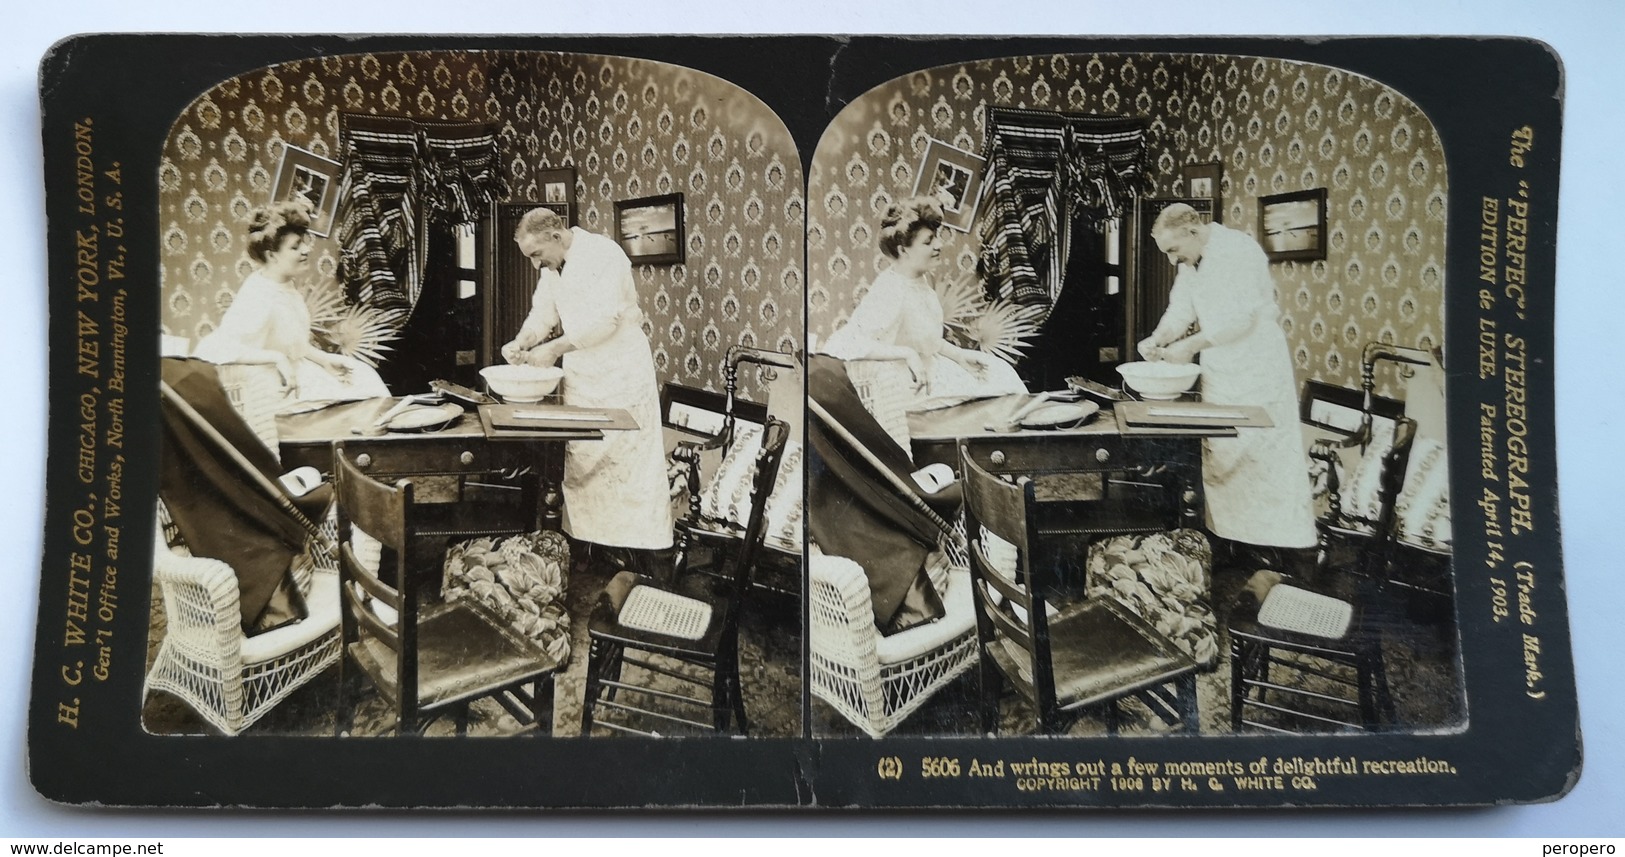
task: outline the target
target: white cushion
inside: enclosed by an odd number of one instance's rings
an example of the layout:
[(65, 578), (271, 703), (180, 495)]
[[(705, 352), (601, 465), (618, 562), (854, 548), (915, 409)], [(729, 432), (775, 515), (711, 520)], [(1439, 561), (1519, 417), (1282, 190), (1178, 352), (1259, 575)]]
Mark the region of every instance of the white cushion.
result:
[(1448, 547), (1453, 539), (1448, 494), (1448, 458), (1444, 445), (1437, 439), (1418, 440), (1411, 454), (1403, 489), (1395, 504), (1400, 541), (1432, 547)]
[(947, 591), (943, 597), (945, 615), (938, 620), (913, 627), (892, 635), (880, 637), (876, 645), (878, 659), (883, 664), (899, 663), (942, 648), (954, 639), (975, 628), (975, 617), (970, 572), (965, 569), (955, 569), (949, 573)]
[(1284, 584), (1279, 584), (1271, 588), (1257, 614), (1257, 622), (1268, 627), (1330, 639), (1340, 639), (1347, 633), (1352, 620), (1352, 605), (1344, 601)]
[(240, 653), (245, 664), (257, 663), (275, 658), (301, 648), (334, 630), (339, 625), (339, 582), (337, 573), (315, 573), (312, 590), (307, 600), (308, 615), (306, 619), (251, 637), (244, 638)]
[[(701, 516), (740, 528), (745, 526), (751, 511), (750, 494), (755, 458), (761, 448), (763, 428), (757, 424), (736, 423), (735, 436), (711, 480), (699, 497)], [(803, 542), (803, 448), (800, 441), (791, 439), (786, 441), (781, 461), (768, 498), (764, 524), (764, 542), (799, 553)]]
[(713, 612), (710, 604), (696, 599), (648, 586), (636, 586), (628, 595), (617, 618), (618, 622), (625, 627), (687, 640), (696, 640), (703, 636), (709, 626)]

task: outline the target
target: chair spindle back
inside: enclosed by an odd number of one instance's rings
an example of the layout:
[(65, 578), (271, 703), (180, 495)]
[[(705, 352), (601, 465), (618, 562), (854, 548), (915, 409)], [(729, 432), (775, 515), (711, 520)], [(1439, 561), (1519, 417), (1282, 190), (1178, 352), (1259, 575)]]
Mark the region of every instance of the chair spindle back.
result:
[[(1001, 637), (1015, 643), (1021, 651), (1021, 663), (1013, 673), (1002, 659), (995, 659), (1007, 680), (1039, 700), (1054, 700), (1055, 694), (1051, 664), (1044, 568), (1032, 561), (1036, 535), (1031, 513), (1035, 504), (1035, 484), (1024, 476), (1012, 484), (982, 469), (961, 445), (966, 524), (970, 545), (970, 563), (979, 637), (984, 648), (1002, 646)], [(1012, 544), (1016, 553), (1013, 578), (991, 561), (985, 533)], [(1016, 653), (1005, 650), (1014, 660)]]

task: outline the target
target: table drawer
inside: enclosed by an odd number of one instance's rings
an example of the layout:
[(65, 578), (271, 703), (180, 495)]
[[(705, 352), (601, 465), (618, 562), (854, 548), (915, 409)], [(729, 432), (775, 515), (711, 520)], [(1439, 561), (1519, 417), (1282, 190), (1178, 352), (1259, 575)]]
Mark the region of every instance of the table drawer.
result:
[(347, 445), (343, 453), (360, 469), (370, 475), (454, 474), (486, 472), (492, 467), (487, 447), (480, 439), (459, 439), (451, 442), (441, 440), (418, 442), (399, 442)]
[(1125, 438), (1113, 435), (1087, 435), (1049, 439), (1019, 438), (980, 438), (964, 442), (971, 459), (990, 473), (1029, 473), (1132, 470), (1160, 464), (1200, 465), (1200, 445), (1187, 439), (1177, 442), (1140, 438)]

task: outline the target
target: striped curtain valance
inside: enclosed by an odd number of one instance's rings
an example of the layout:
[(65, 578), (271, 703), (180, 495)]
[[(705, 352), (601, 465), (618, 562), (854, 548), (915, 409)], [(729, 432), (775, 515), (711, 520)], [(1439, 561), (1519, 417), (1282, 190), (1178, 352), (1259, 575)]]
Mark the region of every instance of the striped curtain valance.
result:
[(989, 164), (980, 202), (982, 253), (977, 267), (987, 293), (1027, 304), (1051, 305), (1064, 283), (1066, 234), (1073, 220), (1101, 221), (1119, 216), (1146, 187), (1148, 171), (1144, 124), (1137, 119), (994, 107), (989, 108), (985, 150)]
[(427, 251), (426, 229), (431, 225), (456, 225), (477, 222), (506, 191), (496, 143), (496, 128), (488, 123), (446, 123), (346, 114), (342, 118), (341, 146), (341, 199), (335, 236), (341, 250), (341, 277), (351, 298), (367, 305), (410, 313), (420, 293)]

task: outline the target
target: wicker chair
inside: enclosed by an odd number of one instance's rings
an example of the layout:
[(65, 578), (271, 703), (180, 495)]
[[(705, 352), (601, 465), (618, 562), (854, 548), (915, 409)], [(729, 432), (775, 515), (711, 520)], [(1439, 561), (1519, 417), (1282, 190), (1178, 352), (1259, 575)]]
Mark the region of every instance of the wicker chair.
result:
[[(169, 521), (166, 506), (160, 501), (154, 552), (154, 574), (161, 591), (167, 629), (143, 684), (143, 697), (157, 690), (175, 695), (218, 731), (233, 736), (249, 728), (291, 693), (338, 661), (339, 593), (337, 567), (330, 549), (332, 517), (318, 523), (306, 522), (312, 534), (305, 554), (296, 559), (291, 572), (309, 611), (306, 619), (250, 638), (242, 632), (237, 575), (227, 563), (190, 554)], [(269, 367), (221, 367), (221, 388), (250, 429), (275, 453), (275, 410), (282, 393), (273, 373), (230, 369), (260, 370)], [(164, 384), (163, 395), (186, 413), (191, 409)]]
[(230, 566), (217, 560), (190, 556), (182, 546), (172, 547), (160, 536), (156, 541), (154, 573), (160, 585), (167, 622), (164, 638), (144, 683), (144, 695), (159, 690), (175, 695), (224, 735), (237, 735), (254, 724), (295, 690), (336, 663), (338, 655), (339, 590), (336, 570), (304, 568), (312, 584), (306, 597), (307, 619), (249, 638), (242, 633), (237, 578)]
[(286, 388), (274, 367), (260, 364), (223, 364), (216, 368), (221, 387), (233, 407), (252, 431), (279, 460), (279, 438), (276, 425), (276, 413), (286, 400)]
[(942, 594), (946, 614), (936, 621), (883, 637), (876, 626), (870, 585), (862, 567), (852, 560), (814, 553), (809, 571), (810, 633), (809, 658), (812, 692), (873, 738), (886, 735), (942, 688), (976, 664), (976, 630), (963, 533), (924, 504), (909, 485), (892, 481), (896, 476), (818, 401), (810, 398), (807, 403), (820, 425), (869, 462), (875, 472), (890, 481), (895, 495), (937, 527), (940, 550), (932, 556), (929, 572), (936, 589)]
[(935, 693), (976, 664), (975, 617), (968, 570), (962, 565), (948, 570), (943, 619), (884, 637), (876, 629), (868, 579), (859, 564), (844, 558), (814, 554), (810, 564), (810, 667), (814, 694), (872, 737), (883, 737), (925, 703)]

